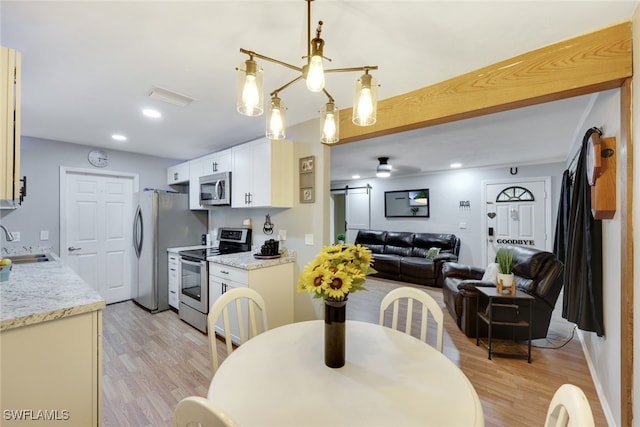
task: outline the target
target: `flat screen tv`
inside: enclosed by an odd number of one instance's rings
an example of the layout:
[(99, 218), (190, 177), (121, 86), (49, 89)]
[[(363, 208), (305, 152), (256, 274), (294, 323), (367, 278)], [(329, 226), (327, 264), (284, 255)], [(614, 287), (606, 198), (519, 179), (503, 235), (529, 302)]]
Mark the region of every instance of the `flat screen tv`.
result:
[(429, 217), (429, 189), (416, 189), (413, 190), (389, 191), (385, 192), (385, 217)]

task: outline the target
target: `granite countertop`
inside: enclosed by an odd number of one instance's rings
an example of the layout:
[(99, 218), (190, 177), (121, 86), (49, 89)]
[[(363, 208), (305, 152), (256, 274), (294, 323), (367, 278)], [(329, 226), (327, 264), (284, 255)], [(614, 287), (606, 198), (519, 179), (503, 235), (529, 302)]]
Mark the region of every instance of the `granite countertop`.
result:
[(292, 263), (296, 261), (296, 251), (291, 251), (279, 258), (273, 259), (255, 259), (253, 251), (245, 252), (231, 254), (211, 256), (207, 258), (208, 261), (229, 266), (247, 270), (251, 270), (279, 265), (282, 264)]
[(0, 283), (0, 331), (39, 323), (98, 310), (105, 308), (105, 300), (69, 267), (65, 265), (54, 254), (53, 261), (25, 264), (13, 264), (9, 280)]

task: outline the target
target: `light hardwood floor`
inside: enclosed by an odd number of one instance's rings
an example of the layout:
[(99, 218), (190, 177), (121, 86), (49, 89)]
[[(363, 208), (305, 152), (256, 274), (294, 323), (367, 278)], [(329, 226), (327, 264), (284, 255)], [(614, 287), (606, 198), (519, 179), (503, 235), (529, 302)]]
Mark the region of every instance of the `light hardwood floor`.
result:
[[(129, 301), (107, 306), (104, 312), (103, 329), (103, 419), (105, 427), (148, 426), (170, 426), (173, 410), (178, 401), (189, 395), (206, 396), (211, 370), (207, 336), (180, 320), (175, 312), (167, 311), (151, 315)], [(607, 425), (577, 337), (573, 338), (559, 349), (541, 347), (559, 347), (572, 335), (572, 327), (558, 316), (553, 322), (547, 339), (534, 341), (531, 364), (521, 359), (494, 357), (488, 360), (485, 346), (476, 347), (474, 339), (467, 338), (460, 331), (444, 306), (440, 288), (417, 287), (432, 295), (445, 310), (444, 354), (463, 370), (474, 386), (482, 402), (486, 427), (521, 426), (543, 426), (548, 405), (555, 390), (563, 383), (573, 383), (582, 388), (589, 400), (597, 426)], [(348, 319), (378, 323), (380, 301), (389, 290), (405, 283), (374, 279), (368, 281), (368, 291), (355, 293), (350, 296), (347, 311)], [(224, 345), (219, 341), (218, 353), (222, 360), (225, 356)]]

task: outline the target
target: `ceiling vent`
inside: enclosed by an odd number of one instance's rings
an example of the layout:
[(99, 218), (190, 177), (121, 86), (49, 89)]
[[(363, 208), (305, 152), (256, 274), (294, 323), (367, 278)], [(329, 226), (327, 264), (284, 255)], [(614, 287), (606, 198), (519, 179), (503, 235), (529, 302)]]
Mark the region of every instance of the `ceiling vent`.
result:
[(185, 107), (192, 103), (195, 99), (188, 96), (159, 87), (153, 86), (149, 92), (148, 95), (150, 98), (165, 102), (174, 105), (181, 107)]

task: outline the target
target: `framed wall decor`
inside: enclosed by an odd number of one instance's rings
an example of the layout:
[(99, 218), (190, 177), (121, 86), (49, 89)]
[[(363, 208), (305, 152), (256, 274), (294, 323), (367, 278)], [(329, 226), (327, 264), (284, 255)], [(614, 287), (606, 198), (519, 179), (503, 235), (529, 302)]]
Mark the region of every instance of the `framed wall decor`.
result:
[(307, 156), (299, 159), (299, 172), (300, 194), (300, 203), (315, 203), (315, 156)]
[(416, 189), (414, 190), (390, 191), (386, 191), (384, 196), (385, 208), (385, 217), (430, 217), (429, 189)]

